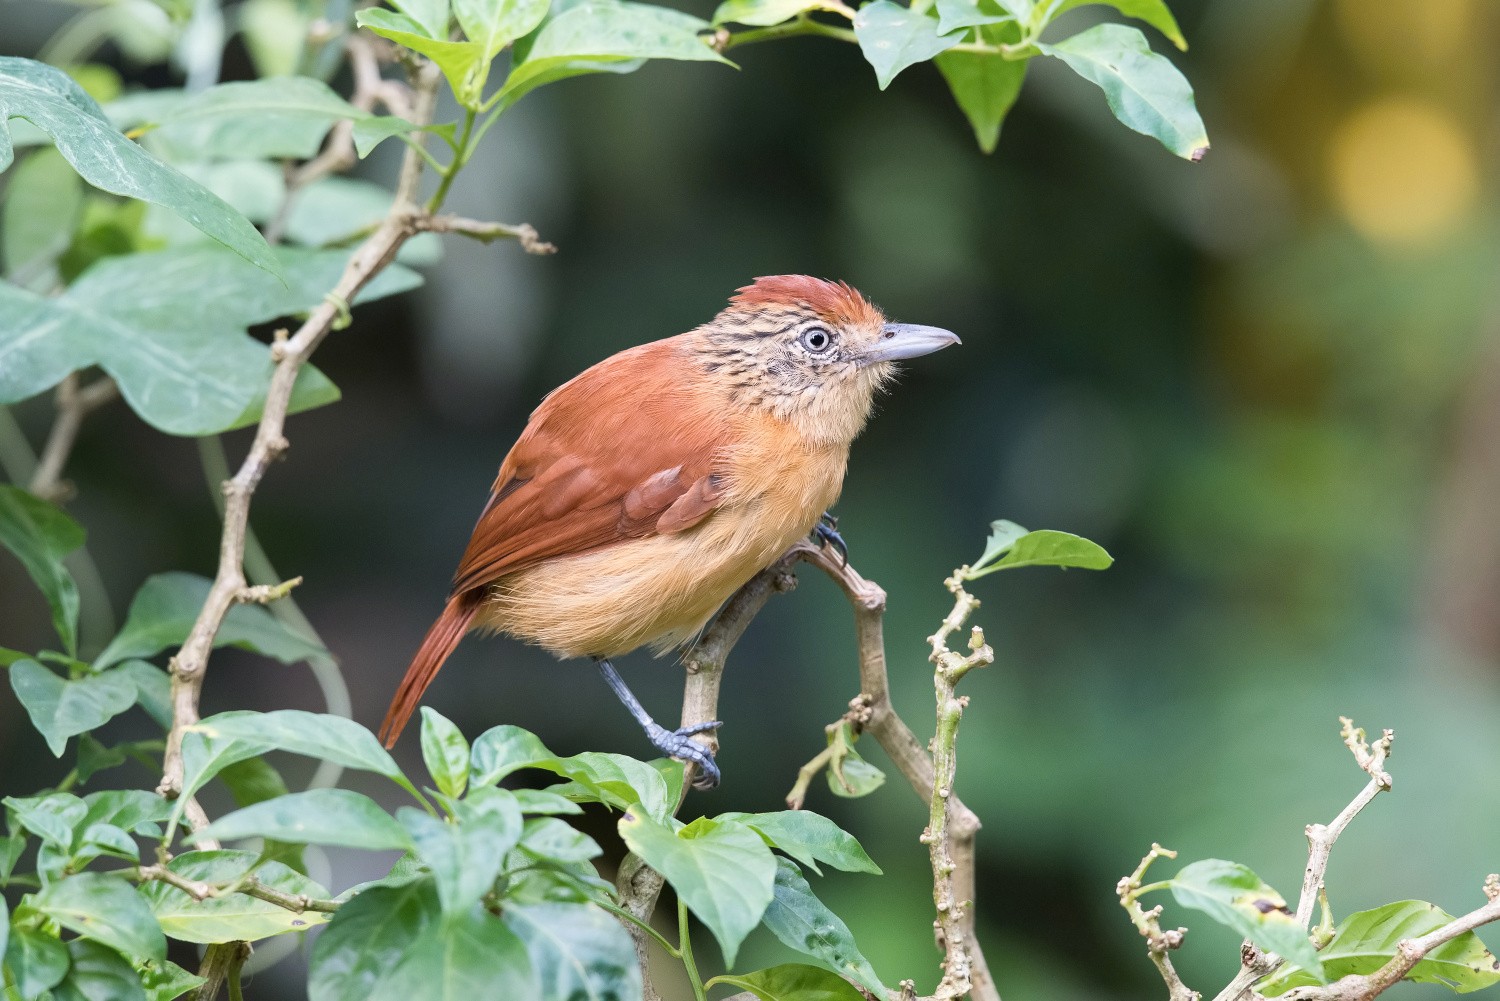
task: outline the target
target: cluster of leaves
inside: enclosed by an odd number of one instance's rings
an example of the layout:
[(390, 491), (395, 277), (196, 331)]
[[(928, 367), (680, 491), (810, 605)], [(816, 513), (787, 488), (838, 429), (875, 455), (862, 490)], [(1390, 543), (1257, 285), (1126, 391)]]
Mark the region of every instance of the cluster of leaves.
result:
[[(1169, 880), (1143, 887), (1136, 894), (1169, 888), (1178, 904), (1201, 911), (1268, 952), (1275, 952), (1288, 961), (1278, 971), (1255, 987), (1260, 996), (1276, 997), (1295, 987), (1325, 984), (1351, 974), (1372, 974), (1398, 954), (1400, 941), (1427, 934), (1451, 922), (1454, 918), (1431, 903), (1409, 899), (1350, 914), (1335, 928), (1325, 898), (1322, 924), (1310, 937), (1280, 894), (1244, 865), (1212, 858), (1189, 864)], [(1412, 981), (1441, 984), (1461, 994), (1500, 983), (1500, 962), (1472, 930), (1451, 940), (1421, 959), (1406, 977)]]

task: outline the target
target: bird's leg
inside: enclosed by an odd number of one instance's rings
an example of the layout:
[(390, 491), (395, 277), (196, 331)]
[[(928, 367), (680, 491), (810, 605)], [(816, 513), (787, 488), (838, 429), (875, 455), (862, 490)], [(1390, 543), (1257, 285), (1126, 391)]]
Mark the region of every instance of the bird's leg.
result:
[(690, 739), (692, 735), (722, 726), (720, 720), (683, 727), (675, 731), (668, 731), (654, 721), (628, 687), (618, 672), (607, 658), (594, 658), (605, 681), (643, 729), (652, 744), (666, 755), (694, 762), (698, 765), (699, 774), (693, 785), (701, 789), (711, 789), (719, 784), (720, 772), (708, 747)]
[(844, 540), (837, 530), (838, 518), (825, 510), (811, 533), (821, 544), (829, 544), (840, 554), (844, 565), (848, 564), (848, 549)]

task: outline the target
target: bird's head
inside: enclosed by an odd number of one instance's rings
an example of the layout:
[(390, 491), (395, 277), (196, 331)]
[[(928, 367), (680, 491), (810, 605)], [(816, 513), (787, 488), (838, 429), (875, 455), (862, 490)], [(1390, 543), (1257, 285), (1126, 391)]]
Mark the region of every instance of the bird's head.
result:
[(887, 322), (883, 314), (850, 285), (797, 275), (758, 277), (753, 285), (739, 289), (726, 309), (699, 329), (703, 370), (726, 388), (738, 405), (766, 408), (796, 425), (806, 438), (824, 442), (852, 441), (867, 421), (876, 391), (894, 375), (896, 362), (925, 355), (959, 342), (958, 336), (939, 328)]

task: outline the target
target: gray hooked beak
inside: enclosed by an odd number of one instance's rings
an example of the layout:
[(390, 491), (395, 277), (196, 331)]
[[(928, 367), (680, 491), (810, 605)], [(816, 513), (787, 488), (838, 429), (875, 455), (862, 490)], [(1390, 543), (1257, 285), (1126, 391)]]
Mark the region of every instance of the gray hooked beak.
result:
[(882, 336), (875, 346), (863, 354), (865, 363), (901, 361), (926, 355), (961, 342), (956, 335), (946, 329), (914, 324), (888, 323), (883, 326)]

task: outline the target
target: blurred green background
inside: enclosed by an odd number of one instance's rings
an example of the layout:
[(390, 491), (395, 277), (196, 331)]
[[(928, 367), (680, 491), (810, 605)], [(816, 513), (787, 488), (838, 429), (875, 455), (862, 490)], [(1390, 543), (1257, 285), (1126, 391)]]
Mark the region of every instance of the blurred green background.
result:
[[(990, 962), (1007, 999), (1160, 998), (1163, 990), (1112, 890), (1154, 840), (1194, 858), (1239, 860), (1294, 899), (1305, 859), (1304, 824), (1332, 819), (1364, 779), (1338, 741), (1338, 715), (1396, 730), (1394, 795), (1380, 797), (1338, 843), (1328, 877), (1335, 914), (1417, 896), (1460, 914), (1480, 903), (1479, 881), (1500, 862), (1500, 246), (1494, 199), (1496, 6), (1478, 0), (1181, 0), (1173, 6), (1193, 48), (1173, 55), (1193, 82), (1214, 150), (1196, 166), (1117, 125), (1095, 88), (1039, 58), (993, 156), (982, 156), (935, 68), (923, 63), (881, 93), (855, 47), (809, 38), (736, 50), (741, 68), (655, 62), (634, 75), (582, 77), (536, 93), (503, 119), (449, 202), (461, 214), (537, 225), (562, 251), (551, 259), (451, 240), (423, 290), (362, 308), (316, 359), (344, 391), (343, 402), (290, 420), (291, 452), (257, 494), (252, 522), (281, 573), (307, 576), (296, 596), (344, 666), (358, 720), (374, 726), (441, 599), (498, 463), (545, 391), (616, 350), (698, 325), (755, 275), (801, 272), (851, 281), (897, 319), (951, 327), (965, 345), (912, 364), (855, 447), (839, 515), (854, 565), (889, 591), (888, 648), (896, 706), (924, 740), (933, 727), (925, 638), (948, 608), (942, 577), (977, 556), (991, 518), (1089, 535), (1118, 558), (1109, 572), (1022, 570), (975, 584), (997, 664), (969, 678), (957, 788), (981, 818), (978, 920)], [(730, 658), (722, 701), (724, 786), (689, 800), (687, 813), (774, 809), (858, 687), (850, 613), (831, 584), (804, 567), (795, 593), (775, 598)], [(117, 620), (144, 577), (167, 569), (213, 573), (218, 527), (193, 442), (153, 432), (117, 402), (87, 423), (67, 475)], [(807, 804), (855, 831), (886, 875), (828, 874), (815, 888), (845, 918), (887, 983), (911, 976), (925, 993), (938, 979), (922, 806), (897, 776), (869, 799), (841, 800), (819, 781)], [(651, 751), (587, 662), (561, 663), (505, 639), (467, 640), (427, 696), (471, 736), (501, 721), (530, 727), (556, 750)], [(308, 670), (221, 650), (204, 689), (205, 710), (324, 707)], [(147, 1), (0, 0), (0, 54), (35, 56), (80, 14), (108, 24)], [(0, 795), (26, 794), (63, 774), (6, 686), (0, 693)], [(1239, 963), (1235, 936), (1167, 900), (1164, 922), (1193, 929), (1176, 961), (1191, 987), (1216, 993)], [(27, 650), (49, 642), (48, 610), (15, 560), (0, 556), (0, 643)], [(92, 53), (137, 86), (179, 85), (160, 48), (119, 36)], [(658, 719), (676, 719), (682, 677), (671, 661), (636, 654), (620, 666)], [(247, 997), (298, 998), (305, 964), (297, 954), (255, 976)], [(385, 859), (334, 850), (316, 858), (336, 891), (373, 874)], [(792, 958), (764, 929), (746, 943), (741, 970)], [(44, 439), (52, 405), (43, 397), (13, 409), (35, 447)], [(222, 79), (253, 75), (243, 35), (223, 47)], [(360, 169), (390, 180), (396, 143)], [(150, 784), (135, 765), (93, 781)], [(123, 737), (150, 724), (128, 715), (110, 725)], [(347, 784), (387, 798), (391, 790), (350, 775)], [(233, 462), (249, 442), (243, 431), (225, 439)], [(413, 734), (397, 749), (405, 764), (419, 759)], [(293, 785), (312, 764), (280, 761)]]

